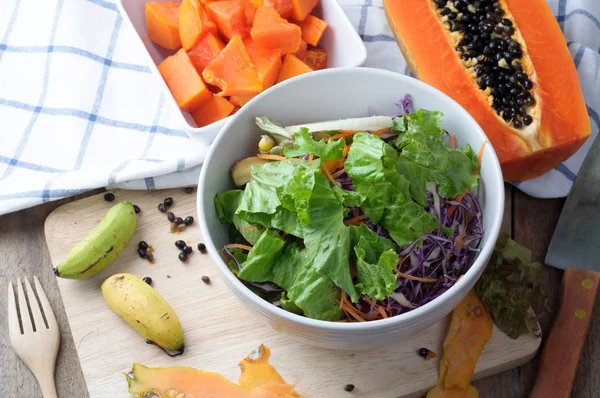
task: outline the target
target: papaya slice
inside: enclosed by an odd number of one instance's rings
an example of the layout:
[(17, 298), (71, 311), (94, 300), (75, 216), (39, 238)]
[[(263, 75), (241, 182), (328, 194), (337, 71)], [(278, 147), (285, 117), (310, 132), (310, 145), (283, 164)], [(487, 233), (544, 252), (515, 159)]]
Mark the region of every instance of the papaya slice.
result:
[(179, 33), (182, 46), (185, 50), (189, 50), (195, 46), (204, 34), (209, 31), (214, 31), (215, 25), (209, 20), (203, 7), (199, 0), (183, 0), (180, 7), (179, 16)]
[(317, 48), (308, 49), (304, 57), (300, 58), (301, 60), (314, 70), (319, 70), (327, 68), (327, 53), (325, 49)]
[(250, 100), (256, 96), (257, 95), (250, 95), (248, 96), (231, 96), (229, 100), (232, 104), (238, 107), (240, 107), (244, 105), (250, 101)]
[(225, 46), (225, 44), (219, 39), (217, 35), (209, 32), (200, 39), (200, 40), (188, 53), (192, 63), (200, 75), (207, 65), (211, 62), (218, 56)]
[(277, 12), (282, 18), (287, 19), (291, 18), (293, 8), (291, 0), (252, 0), (253, 4), (257, 7), (263, 6), (271, 8)]
[(212, 21), (214, 21), (219, 31), (227, 40), (231, 40), (236, 35), (242, 36), (242, 38), (248, 36), (248, 30), (246, 24), (246, 17), (244, 5), (241, 0), (224, 0), (222, 1), (217, 1), (206, 4), (206, 8), (208, 15)]
[(291, 0), (292, 4), (292, 11), (291, 18), (298, 21), (303, 21), (311, 12), (317, 4), (318, 4), (319, 0)]
[(163, 47), (172, 50), (176, 50), (181, 47), (181, 42), (179, 34), (179, 27), (178, 23), (179, 17), (179, 3), (175, 2), (147, 2), (145, 6), (146, 29), (150, 40)]
[(236, 34), (229, 42), (221, 52), (203, 71), (202, 76), (205, 82), (217, 87), (221, 90), (218, 95), (222, 96), (241, 95), (252, 95), (257, 94), (262, 91), (262, 85), (258, 77), (257, 72), (244, 45), (240, 36)]
[(270, 48), (279, 48), (282, 54), (294, 53), (299, 49), (302, 40), (300, 27), (287, 21), (280, 16), (276, 11), (269, 7), (260, 6), (257, 9), (252, 28), (250, 34), (255, 42), (262, 46)]
[(302, 74), (308, 73), (313, 71), (309, 66), (292, 54), (287, 54), (284, 59), (279, 75), (277, 79), (277, 83), (279, 83), (293, 77), (298, 76)]
[(217, 373), (179, 366), (160, 368), (150, 368), (134, 362), (131, 373), (126, 374), (129, 393), (135, 397), (141, 398), (153, 394), (163, 397), (226, 398), (303, 398), (296, 391), (294, 386), (286, 383), (273, 366), (268, 363), (270, 353), (267, 347), (262, 345), (240, 363), (242, 371), (239, 384), (236, 384)]
[[(278, 48), (273, 49), (260, 46), (250, 38), (248, 38), (243, 42), (249, 54), (251, 61), (255, 68), (263, 91), (272, 86), (277, 79), (282, 65), (281, 52)], [(240, 106), (243, 104), (236, 104)]]
[(213, 97), (199, 106), (191, 115), (199, 127), (203, 127), (225, 118), (225, 117), (229, 116), (234, 109), (234, 105), (225, 98), (213, 95)]
[(319, 18), (312, 15), (307, 15), (303, 21), (294, 21), (294, 23), (300, 26), (302, 34), (302, 39), (312, 46), (317, 46), (323, 34), (328, 26), (327, 22)]
[(197, 72), (188, 55), (182, 47), (175, 55), (167, 57), (163, 62), (158, 65), (158, 69), (174, 97), (179, 107), (184, 110), (192, 111), (199, 107), (202, 103), (209, 100), (212, 95)]
[(550, 9), (544, 0), (496, 0), (481, 2), (430, 0), (384, 0), (386, 15), (401, 50), (415, 76), (451, 96), (473, 116), (488, 136), (500, 160), (505, 181), (520, 181), (536, 177), (552, 169), (576, 152), (591, 134), (591, 128), (575, 67), (560, 29)]
[(301, 60), (305, 57), (307, 53), (308, 45), (306, 41), (302, 40), (301, 39), (301, 43), (297, 51), (295, 52), (294, 53), (295, 56)]

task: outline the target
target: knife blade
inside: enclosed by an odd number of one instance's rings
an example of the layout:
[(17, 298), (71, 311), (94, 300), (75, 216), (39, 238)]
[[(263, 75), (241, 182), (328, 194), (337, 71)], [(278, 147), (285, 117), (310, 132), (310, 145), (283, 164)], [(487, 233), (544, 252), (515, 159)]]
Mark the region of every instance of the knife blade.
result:
[(562, 280), (560, 308), (550, 332), (544, 344), (537, 377), (530, 398), (569, 398), (575, 378), (577, 367), (600, 286), (600, 134), (593, 143), (583, 163), (561, 213), (545, 259), (546, 264), (565, 270)]

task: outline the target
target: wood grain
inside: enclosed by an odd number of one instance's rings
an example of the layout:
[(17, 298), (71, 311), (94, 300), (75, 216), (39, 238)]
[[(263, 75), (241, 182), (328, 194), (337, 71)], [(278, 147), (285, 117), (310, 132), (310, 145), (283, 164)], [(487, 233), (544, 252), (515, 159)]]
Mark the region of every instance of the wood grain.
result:
[[(142, 208), (133, 241), (111, 266), (93, 278), (80, 281), (58, 279), (59, 285), (91, 397), (127, 396), (123, 372), (128, 371), (134, 361), (153, 366), (186, 365), (220, 372), (234, 381), (238, 375), (237, 362), (262, 342), (272, 349), (272, 361), (286, 378), (297, 385), (299, 391), (309, 397), (345, 397), (343, 386), (349, 382), (356, 386), (352, 396), (375, 398), (418, 396), (436, 382), (438, 371), (438, 361), (425, 361), (415, 354), (419, 347), (427, 347), (439, 354), (447, 328), (447, 321), (433, 326), (412, 339), (375, 351), (341, 351), (325, 350), (303, 345), (263, 324), (244, 309), (220, 279), (208, 256), (195, 252), (186, 265), (177, 260), (178, 249), (173, 244), (176, 239), (184, 239), (194, 246), (200, 240), (198, 228), (193, 224), (180, 235), (171, 235), (165, 215), (155, 209), (165, 196), (171, 196), (176, 200), (172, 210), (177, 216), (195, 215), (195, 195), (187, 195), (178, 190), (151, 193), (126, 191), (115, 193), (117, 200), (131, 200)], [(154, 347), (146, 345), (143, 338), (112, 312), (104, 302), (99, 287), (102, 280), (116, 272), (131, 272), (140, 277), (149, 276), (154, 280), (154, 286), (176, 311), (184, 329), (186, 352), (182, 357), (169, 358)], [(65, 257), (69, 249), (97, 223), (111, 206), (100, 195), (65, 205), (54, 212), (47, 219), (45, 230), (52, 259), (55, 264)], [(513, 341), (496, 329), (477, 366), (475, 378), (479, 378), (521, 365), (534, 355), (540, 340), (529, 336)], [(150, 264), (136, 255), (136, 243), (143, 239), (154, 247), (155, 264)], [(200, 282), (201, 275), (208, 275), (213, 282), (208, 286)]]
[(545, 346), (541, 356), (537, 377), (531, 394), (531, 398), (544, 398), (550, 396), (558, 398), (568, 398), (571, 392), (580, 356), (585, 340), (600, 286), (600, 272), (571, 268), (564, 272), (562, 282), (562, 290), (560, 308), (550, 332), (545, 342)]

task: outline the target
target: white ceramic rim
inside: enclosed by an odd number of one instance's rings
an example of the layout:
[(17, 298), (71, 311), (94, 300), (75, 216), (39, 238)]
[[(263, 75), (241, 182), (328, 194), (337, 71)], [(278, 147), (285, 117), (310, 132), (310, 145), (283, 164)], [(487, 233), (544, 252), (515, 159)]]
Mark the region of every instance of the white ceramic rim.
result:
[[(221, 249), (215, 246), (211, 238), (205, 218), (201, 216), (204, 206), (204, 195), (200, 192), (206, 178), (207, 168), (202, 167), (197, 190), (197, 211), (202, 234), (207, 243), (209, 254), (219, 271), (244, 297), (263, 309), (287, 320), (304, 326), (332, 331), (370, 331), (384, 329), (402, 322), (406, 322), (422, 316), (433, 311), (444, 302), (440, 297), (450, 297), (455, 291), (459, 291), (477, 274), (476, 270), (485, 267), (495, 245), (496, 239), (499, 234), (503, 217), (503, 209), (500, 205), (500, 211), (491, 222), (491, 226), (485, 234), (491, 237), (482, 248), (478, 256), (464, 276), (441, 296), (422, 306), (408, 312), (385, 319), (364, 322), (348, 323), (317, 320), (289, 312), (274, 305), (261, 298), (244, 285), (229, 269), (219, 254)], [(472, 121), (476, 127), (476, 133), (480, 135), (483, 141), (489, 141), (485, 148), (486, 156), (491, 156), (494, 181), (486, 181), (487, 189), (498, 192), (500, 204), (504, 202), (504, 190), (502, 173), (497, 156), (486, 135), (472, 116), (453, 99), (437, 89), (422, 82), (408, 76), (385, 70), (361, 67), (349, 68), (335, 68), (312, 72), (281, 83), (273, 87), (271, 91), (261, 93), (249, 102), (260, 101), (263, 96), (269, 95), (276, 90), (285, 90), (289, 84), (308, 79), (312, 76), (339, 73), (342, 69), (346, 72), (351, 69), (359, 73), (370, 74), (375, 74), (401, 80), (411, 80), (422, 90), (441, 97), (455, 104), (458, 110), (464, 114), (462, 116)], [(215, 139), (205, 159), (205, 163), (209, 162), (218, 147), (224, 139), (226, 130), (235, 122), (237, 115), (233, 115)]]

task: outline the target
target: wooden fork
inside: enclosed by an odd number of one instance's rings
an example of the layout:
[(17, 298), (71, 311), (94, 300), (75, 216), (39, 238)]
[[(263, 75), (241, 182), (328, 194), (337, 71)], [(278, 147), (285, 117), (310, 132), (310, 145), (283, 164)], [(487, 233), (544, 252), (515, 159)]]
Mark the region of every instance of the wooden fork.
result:
[[(54, 314), (38, 278), (34, 276), (37, 298), (28, 280), (24, 279), (27, 292), (27, 301), (20, 279), (17, 280), (18, 303), (17, 307), (12, 283), (8, 282), (8, 317), (9, 333), (12, 346), (15, 351), (32, 372), (38, 381), (44, 398), (57, 398), (57, 393), (54, 378), (55, 363), (60, 341), (59, 329)], [(19, 322), (20, 317), (22, 328)]]

